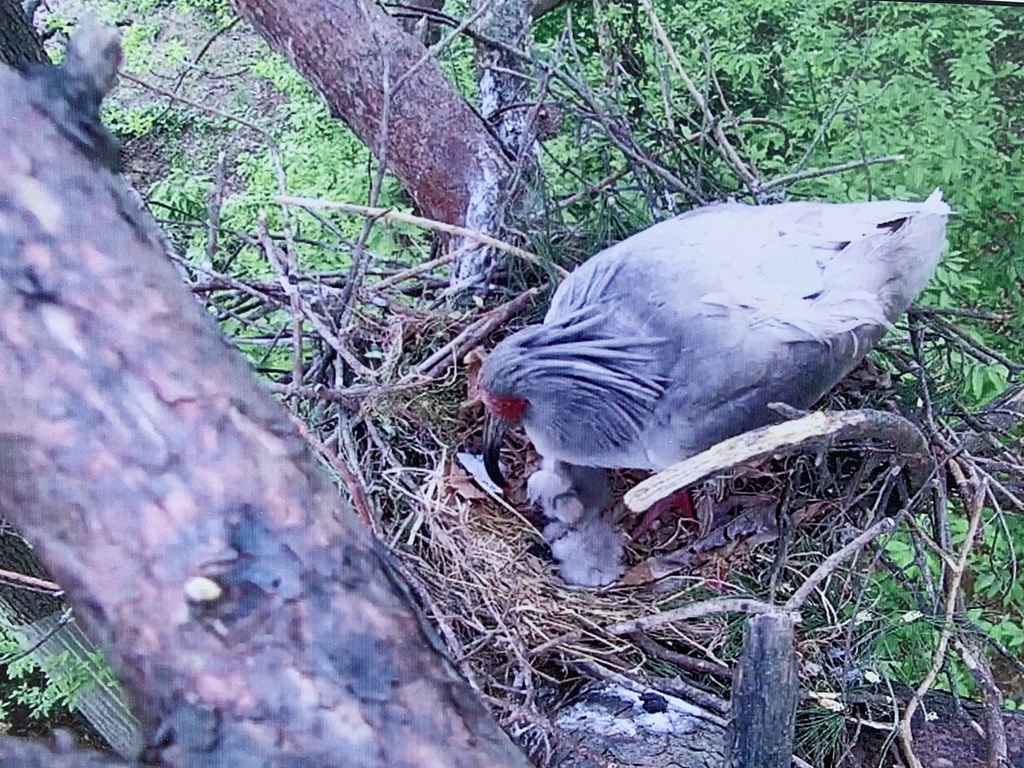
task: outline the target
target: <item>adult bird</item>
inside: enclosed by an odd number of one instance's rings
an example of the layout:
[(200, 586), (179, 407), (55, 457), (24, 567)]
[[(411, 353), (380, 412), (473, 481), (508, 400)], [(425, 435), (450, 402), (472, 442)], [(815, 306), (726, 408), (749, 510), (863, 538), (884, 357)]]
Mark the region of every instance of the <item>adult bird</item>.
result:
[(657, 224), (598, 253), (572, 272), (556, 291), (543, 324), (528, 327), (499, 342), (483, 365), (479, 379), (486, 410), (484, 456), (489, 475), (503, 485), (497, 458), (506, 426), (520, 422), (544, 461), (528, 482), (529, 497), (540, 504), (548, 521), (544, 533), (566, 582), (585, 585), (609, 584), (621, 573), (622, 538), (610, 518), (606, 468), (662, 469), (730, 437), (771, 422), (770, 403), (781, 402), (800, 409), (810, 407), (857, 364), (918, 295), (932, 275), (944, 243), (948, 207), (938, 189), (924, 202), (889, 201), (839, 204), (795, 202), (764, 206), (729, 203), (699, 208)]

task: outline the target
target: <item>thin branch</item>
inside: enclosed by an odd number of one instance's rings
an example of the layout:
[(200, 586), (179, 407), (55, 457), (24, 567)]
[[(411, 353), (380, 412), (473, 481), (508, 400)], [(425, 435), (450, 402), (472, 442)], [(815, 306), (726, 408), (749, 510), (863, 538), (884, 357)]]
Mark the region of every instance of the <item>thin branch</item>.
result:
[[(605, 627), (604, 631), (614, 636), (629, 635), (638, 632), (644, 632), (670, 624), (725, 613), (741, 613), (753, 615), (782, 612), (781, 608), (753, 598), (723, 598), (699, 602), (664, 612), (616, 623)], [(539, 655), (560, 645), (577, 640), (584, 635), (584, 630), (579, 629), (548, 640), (530, 651), (531, 656)], [(798, 615), (793, 617), (796, 622), (800, 620)]]
[(469, 326), (454, 338), (418, 365), (414, 372), (405, 377), (402, 382), (412, 381), (417, 377), (438, 378), (453, 362), (520, 311), (538, 295), (547, 286), (541, 286), (529, 290), (492, 310)]
[(797, 612), (816, 587), (844, 561), (853, 556), (876, 537), (882, 534), (890, 532), (895, 529), (895, 521), (890, 518), (884, 518), (876, 523), (822, 562), (786, 603), (784, 609), (790, 612)]
[(975, 475), (969, 481), (960, 462), (955, 460), (949, 464), (969, 513), (968, 527), (957, 562), (948, 584), (944, 621), (930, 669), (915, 691), (899, 722), (899, 738), (902, 752), (910, 768), (924, 768), (913, 750), (913, 736), (911, 726), (913, 716), (923, 700), (924, 696), (934, 683), (944, 664), (949, 643), (954, 631), (953, 619), (960, 594), (960, 586), (966, 570), (967, 560), (980, 527), (985, 496), (984, 488), (980, 479)]
[(379, 526), (371, 510), (371, 506), (364, 486), (346, 462), (342, 459), (314, 434), (308, 425), (300, 418), (294, 414), (288, 413), (289, 419), (296, 429), (309, 444), (313, 448), (322, 455), (341, 477), (347, 489), (354, 508), (357, 514), (367, 528), (373, 531), (376, 536), (380, 535)]
[(761, 181), (740, 157), (726, 136), (721, 123), (712, 113), (703, 94), (698, 89), (683, 67), (668, 36), (663, 28), (650, 0), (640, 0), (641, 5), (647, 13), (657, 40), (665, 51), (673, 68), (686, 87), (691, 97), (701, 110), (707, 123), (714, 126), (715, 144), (725, 159), (756, 198), (761, 191)]
[(4, 569), (0, 569), (0, 582), (13, 586), (29, 588), (33, 591), (48, 593), (54, 596), (59, 596), (63, 594), (63, 590), (59, 585), (54, 582), (34, 577)]
[[(274, 199), (283, 204), (315, 209), (319, 208), (337, 210), (362, 216), (378, 218), (410, 224), (428, 229), (471, 239), (507, 253), (514, 255), (535, 266), (543, 266), (542, 260), (536, 255), (519, 247), (508, 244), (489, 235), (463, 227), (405, 213), (387, 208), (380, 208), (333, 201), (327, 201), (304, 197), (280, 196)], [(568, 276), (568, 271), (557, 265), (551, 265), (560, 278)]]
[(899, 162), (905, 159), (905, 155), (901, 154), (869, 158), (857, 160), (822, 168), (809, 169), (792, 173), (769, 180), (762, 185), (762, 189), (766, 191), (777, 187), (784, 186), (803, 180), (839, 173), (876, 164), (895, 162)]

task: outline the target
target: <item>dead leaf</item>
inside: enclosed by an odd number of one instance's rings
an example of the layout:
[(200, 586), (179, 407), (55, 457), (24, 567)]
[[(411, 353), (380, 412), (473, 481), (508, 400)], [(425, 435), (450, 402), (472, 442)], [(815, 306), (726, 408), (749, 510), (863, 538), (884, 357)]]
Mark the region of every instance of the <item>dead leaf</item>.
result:
[(487, 357), (487, 353), (482, 346), (477, 346), (466, 353), (463, 359), (463, 363), (466, 367), (467, 381), (467, 398), (459, 410), (464, 410), (482, 403), (481, 390), (479, 383), (479, 374), (482, 366)]

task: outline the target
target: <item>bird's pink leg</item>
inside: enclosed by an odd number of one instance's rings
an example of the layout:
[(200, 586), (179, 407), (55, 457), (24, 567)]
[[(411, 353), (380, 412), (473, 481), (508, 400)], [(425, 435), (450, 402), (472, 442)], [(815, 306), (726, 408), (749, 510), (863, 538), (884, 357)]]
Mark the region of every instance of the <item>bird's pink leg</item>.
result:
[(649, 508), (640, 522), (630, 536), (630, 540), (635, 540), (647, 532), (664, 512), (670, 509), (678, 510), (681, 518), (697, 523), (697, 518), (693, 509), (692, 500), (689, 490), (684, 488), (657, 502)]

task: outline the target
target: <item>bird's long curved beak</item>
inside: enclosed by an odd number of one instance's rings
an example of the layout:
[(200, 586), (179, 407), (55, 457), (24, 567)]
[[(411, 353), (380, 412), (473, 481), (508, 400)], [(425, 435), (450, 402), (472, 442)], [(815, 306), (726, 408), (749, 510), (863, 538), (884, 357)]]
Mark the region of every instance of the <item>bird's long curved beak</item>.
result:
[(483, 442), (483, 458), (485, 468), (490, 479), (500, 487), (504, 488), (508, 485), (501, 472), (499, 464), (499, 456), (508, 423), (502, 419), (488, 412), (485, 416)]

